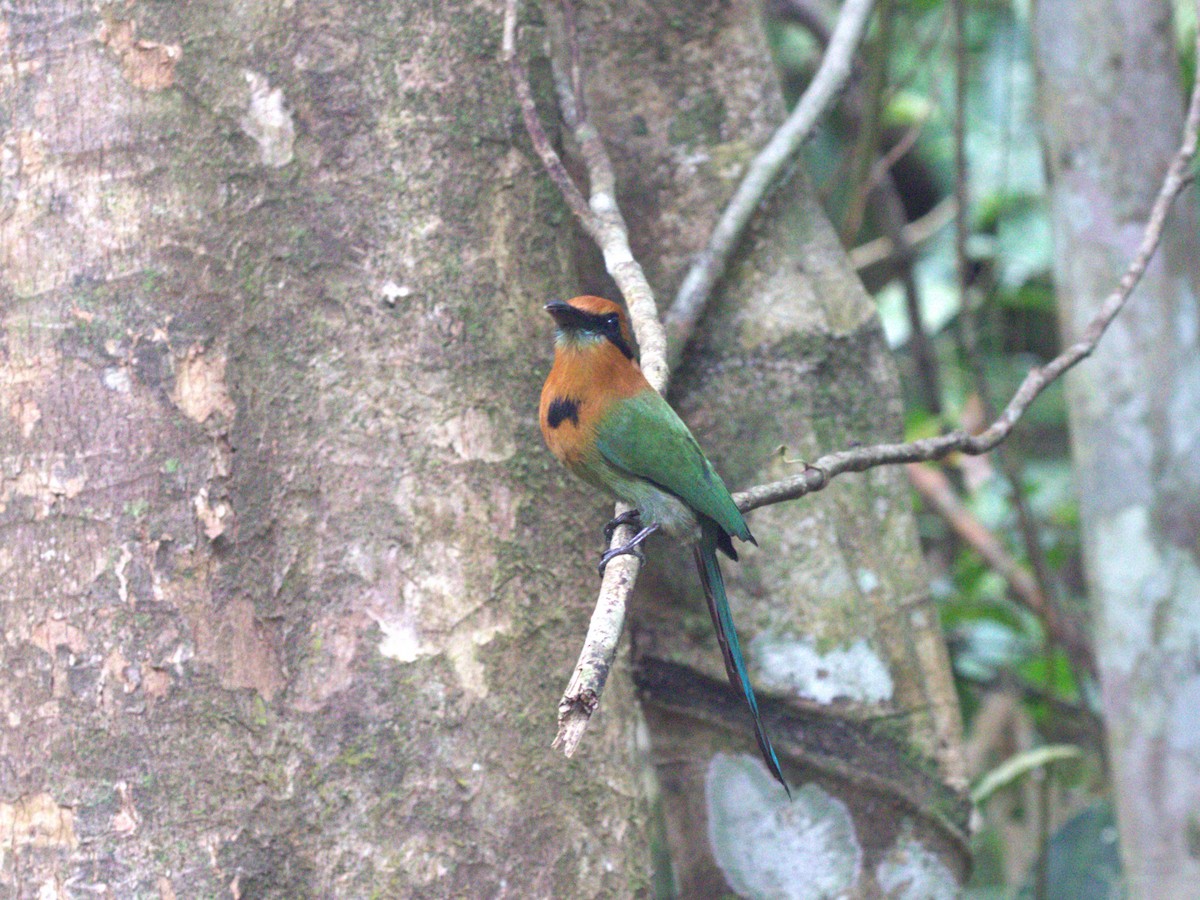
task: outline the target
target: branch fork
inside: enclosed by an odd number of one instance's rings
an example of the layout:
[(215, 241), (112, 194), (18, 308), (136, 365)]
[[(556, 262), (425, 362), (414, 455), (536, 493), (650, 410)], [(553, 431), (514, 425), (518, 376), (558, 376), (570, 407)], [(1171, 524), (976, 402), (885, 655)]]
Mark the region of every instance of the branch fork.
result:
[[(872, 7), (872, 0), (845, 0), (820, 69), (793, 112), (752, 163), (715, 229), (708, 246), (699, 253), (666, 317), (672, 340), (668, 357), (667, 331), (659, 320), (653, 292), (629, 246), (628, 229), (617, 203), (612, 165), (598, 133), (587, 117), (574, 15), (571, 0), (542, 0), (550, 32), (550, 57), (562, 120), (580, 149), (589, 181), (588, 195), (573, 181), (547, 136), (534, 105), (527, 72), (516, 47), (519, 0), (506, 0), (502, 50), (533, 148), (572, 212), (601, 250), (609, 273), (623, 293), (641, 352), (641, 365), (649, 382), (664, 393), (671, 362), (677, 362), (752, 215), (850, 74), (851, 62)], [(975, 456), (991, 451), (1007, 437), (1039, 393), (1092, 352), (1108, 326), (1125, 305), (1158, 246), (1171, 205), (1193, 177), (1190, 171), (1200, 129), (1200, 66), (1189, 103), (1183, 138), (1153, 205), (1140, 245), (1123, 276), (1079, 339), (1048, 364), (1032, 368), (996, 420), (978, 435), (959, 431), (911, 442), (851, 448), (824, 455), (793, 476), (732, 495), (742, 512), (820, 491), (841, 473), (864, 471), (877, 466), (938, 460), (955, 451)], [(623, 554), (608, 563), (580, 658), (559, 705), (558, 732), (552, 746), (573, 755), (602, 696), (624, 623), (626, 603), (641, 567), (638, 558)], [(628, 524), (615, 529), (609, 547), (618, 548), (635, 534)], [(617, 503), (617, 516), (630, 508)]]

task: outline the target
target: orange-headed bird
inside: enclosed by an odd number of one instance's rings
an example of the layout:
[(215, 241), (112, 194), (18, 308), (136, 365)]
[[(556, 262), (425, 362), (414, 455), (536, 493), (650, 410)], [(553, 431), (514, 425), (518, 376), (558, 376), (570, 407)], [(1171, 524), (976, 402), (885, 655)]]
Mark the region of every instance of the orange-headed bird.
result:
[(742, 692), (752, 714), (758, 746), (771, 773), (787, 790), (773, 746), (766, 736), (734, 626), (716, 551), (738, 559), (730, 536), (756, 543), (745, 521), (721, 479), (682, 420), (645, 378), (631, 350), (629, 325), (623, 310), (610, 300), (583, 295), (566, 302), (554, 301), (545, 307), (557, 323), (554, 364), (545, 383), (540, 399), (540, 425), (549, 450), (575, 475), (636, 508), (610, 524), (607, 533), (617, 524), (635, 522), (643, 526), (629, 543), (606, 552), (600, 562), (601, 572), (612, 556), (638, 552), (638, 545), (659, 528), (691, 544), (731, 685)]

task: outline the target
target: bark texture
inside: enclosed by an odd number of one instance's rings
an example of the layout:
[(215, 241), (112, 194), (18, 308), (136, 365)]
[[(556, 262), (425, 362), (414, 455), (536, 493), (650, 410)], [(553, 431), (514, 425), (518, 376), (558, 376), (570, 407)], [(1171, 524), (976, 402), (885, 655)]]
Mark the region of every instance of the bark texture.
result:
[[(1200, 661), (1200, 442), (1200, 286), (1195, 263), (1200, 256), (1194, 190), (1180, 196), (1154, 262), (1093, 356), (1068, 375), (1067, 390), (1096, 644), (1125, 871), (1133, 897), (1191, 896), (1200, 882)], [(1156, 0), (1093, 3), (1041, 0), (1035, 20), (1044, 135), (1051, 178), (1057, 281), (1065, 342), (1076, 339), (1135, 253), (1147, 213), (1182, 132), (1182, 105), (1170, 4)]]
[[(768, 702), (767, 725), (798, 793), (791, 805), (757, 760), (748, 719), (720, 686), (726, 677), (690, 556), (665, 542), (652, 545), (633, 622), (638, 682), (643, 691), (662, 788), (677, 882), (682, 896), (827, 896), (868, 897), (908, 889), (911, 896), (954, 896), (966, 859), (951, 834), (964, 823), (964, 810), (946, 783), (960, 784), (958, 709), (935, 611), (929, 601), (908, 496), (899, 468), (845, 478), (817, 496), (755, 512), (749, 520), (760, 547), (742, 546), (742, 561), (724, 566), (735, 616), (759, 693), (790, 702)], [(851, 443), (900, 438), (897, 378), (874, 310), (802, 176), (777, 189), (717, 297), (685, 364), (673, 377), (671, 398), (732, 489), (783, 476), (822, 453)], [(665, 307), (752, 155), (781, 120), (784, 111), (753, 2), (696, 1), (670, 7), (588, 4), (581, 22), (591, 112), (615, 160), (622, 206), (631, 225), (631, 241)], [(603, 293), (604, 279), (593, 273), (591, 287)]]
[(524, 143), (499, 55), (501, 3), (30, 2), (2, 4), (0, 239), (0, 557), (3, 683), (0, 687), (0, 875), (10, 896), (310, 897), (639, 896), (650, 893), (653, 836), (629, 678), (613, 678), (605, 709), (575, 761), (550, 751), (556, 702), (586, 624), (595, 575), (580, 539), (603, 506), (586, 506), (539, 444), (534, 410), (552, 333), (540, 304), (571, 289), (573, 265), (563, 209)]

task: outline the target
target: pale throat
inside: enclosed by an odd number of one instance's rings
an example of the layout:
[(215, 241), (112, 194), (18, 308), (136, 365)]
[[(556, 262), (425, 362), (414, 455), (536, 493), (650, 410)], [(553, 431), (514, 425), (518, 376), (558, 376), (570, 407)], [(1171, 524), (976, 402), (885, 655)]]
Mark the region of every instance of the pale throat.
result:
[(555, 334), (555, 345), (557, 349), (567, 351), (581, 351), (593, 348), (606, 340), (605, 336), (599, 333), (586, 331), (558, 329)]

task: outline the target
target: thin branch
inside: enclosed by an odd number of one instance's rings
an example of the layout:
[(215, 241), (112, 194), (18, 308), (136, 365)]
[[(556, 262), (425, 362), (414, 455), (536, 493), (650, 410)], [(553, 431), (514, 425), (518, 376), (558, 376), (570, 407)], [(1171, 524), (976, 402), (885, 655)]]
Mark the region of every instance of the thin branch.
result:
[[(639, 346), (641, 367), (650, 383), (661, 392), (665, 391), (669, 371), (665, 362), (666, 341), (651, 288), (629, 245), (628, 230), (616, 201), (613, 168), (598, 133), (587, 118), (574, 13), (570, 0), (548, 0), (542, 5), (551, 29), (550, 54), (554, 82), (563, 121), (577, 144), (586, 167), (589, 183), (588, 199), (567, 172), (546, 135), (535, 106), (526, 71), (516, 52), (516, 25), (520, 0), (506, 0), (503, 49), (527, 130), (544, 167), (585, 230), (600, 248), (608, 271), (623, 294)], [(624, 554), (613, 559), (607, 566), (579, 660), (559, 705), (558, 731), (553, 744), (569, 757), (574, 753), (600, 700), (624, 625), (626, 604), (641, 566), (638, 558)], [(615, 530), (610, 547), (619, 547), (634, 535), (633, 529), (625, 525)], [(629, 508), (618, 503), (615, 511), (618, 516)]]
[(977, 552), (989, 566), (1006, 580), (1013, 592), (1025, 606), (1040, 616), (1044, 610), (1045, 598), (1028, 571), (1023, 568), (1018, 561), (1007, 552), (999, 540), (966, 508), (946, 476), (940, 469), (928, 464), (909, 463), (905, 466), (910, 482), (925, 503), (948, 523), (955, 534)]
[[(954, 128), (955, 160), (955, 196), (957, 208), (955, 239), (956, 267), (960, 301), (959, 334), (962, 355), (974, 381), (986, 418), (992, 418), (997, 414), (994, 397), (978, 348), (978, 324), (971, 302), (970, 280), (971, 270), (968, 254), (969, 224), (968, 167), (965, 142), (968, 65), (965, 29), (965, 8), (967, 0), (955, 0), (953, 12), (956, 86)], [(1061, 631), (1056, 600), (1056, 587), (1041, 541), (1037, 523), (1024, 492), (1021, 465), (1015, 454), (1006, 447), (997, 447), (995, 457), (999, 471), (1010, 487), (1012, 503), (1017, 516), (1019, 530), (1039, 591), (1045, 600), (1040, 617), (1045, 634), (1050, 637)], [(1068, 657), (1077, 677), (1086, 671), (1095, 673), (1090, 654), (1083, 654), (1077, 645), (1065, 644)]]
[(568, 1), (562, 3), (563, 22), (568, 46), (570, 70), (569, 74), (571, 91), (570, 95), (578, 118), (588, 119), (582, 75), (581, 52), (573, 5)]
[(1074, 623), (1054, 615), (1047, 596), (1037, 582), (1003, 546), (999, 540), (966, 508), (943, 472), (933, 466), (910, 463), (905, 466), (910, 482), (924, 501), (946, 521), (957, 535), (979, 554), (988, 565), (1006, 580), (1015, 597), (1041, 620), (1051, 639), (1063, 647), (1075, 662), (1077, 669), (1091, 673), (1095, 671), (1090, 646), (1086, 638)]
[(976, 456), (988, 452), (1005, 439), (1036, 397), (1065, 372), (1092, 353), (1103, 334), (1124, 305), (1143, 274), (1159, 243), (1173, 200), (1193, 180), (1188, 170), (1196, 152), (1197, 132), (1200, 128), (1200, 70), (1198, 66), (1196, 81), (1193, 86), (1182, 143), (1170, 165), (1149, 217), (1138, 249), (1115, 289), (1109, 295), (1080, 338), (1047, 365), (1031, 369), (999, 417), (984, 431), (974, 436), (960, 431), (906, 443), (860, 447), (828, 454), (805, 466), (803, 471), (789, 478), (755, 487), (734, 495), (735, 502), (742, 511), (797, 498), (826, 487), (833, 478), (846, 472), (862, 471), (886, 464), (918, 462), (939, 459), (956, 451)]
[(870, 178), (872, 184), (878, 183), (916, 144), (931, 116), (931, 111), (923, 112), (919, 119), (908, 126), (901, 136), (872, 166)]
[(551, 41), (551, 61), (562, 117), (578, 146), (587, 170), (590, 186), (589, 206), (596, 226), (589, 232), (602, 252), (606, 267), (624, 296), (640, 351), (640, 365), (648, 381), (661, 393), (665, 393), (669, 372), (666, 356), (666, 335), (659, 319), (656, 301), (641, 266), (634, 258), (629, 245), (627, 226), (617, 203), (613, 168), (598, 131), (586, 117), (582, 93), (582, 77), (572, 82), (570, 59), (579, 57), (571, 0), (547, 0), (543, 6), (555, 40)]
[(714, 288), (725, 272), (729, 261), (755, 211), (788, 163), (792, 160), (818, 120), (851, 73), (854, 54), (863, 34), (874, 0), (846, 0), (817, 73), (790, 115), (752, 162), (714, 229), (707, 247), (697, 256), (685, 277), (665, 320), (670, 339), (668, 364), (676, 366)]
[(915, 274), (916, 253), (905, 237), (906, 213), (894, 180), (889, 173), (869, 190), (869, 194), (887, 236), (892, 241), (899, 276), (905, 296), (905, 304), (910, 326), (910, 347), (921, 395), (927, 408), (934, 414), (940, 414), (942, 410), (940, 380), (936, 353), (925, 329), (919, 285)]
[(955, 72), (955, 99), (953, 129), (955, 173), (954, 194), (956, 207), (955, 224), (955, 255), (957, 276), (960, 292), (960, 337), (968, 357), (973, 356), (975, 332), (969, 295), (970, 265), (968, 254), (969, 226), (969, 213), (965, 140), (965, 122), (967, 69), (965, 39), (965, 0), (953, 0)]
[(864, 48), (866, 79), (861, 95), (853, 142), (849, 152), (852, 161), (849, 179), (851, 191), (838, 232), (843, 247), (851, 244), (860, 231), (868, 200), (875, 182), (872, 177), (873, 163), (879, 155), (886, 89), (889, 73), (894, 20), (892, 12), (893, 0), (878, 0), (879, 23), (875, 33)]
[[(582, 739), (600, 699), (615, 658), (625, 619), (626, 605), (635, 583), (640, 567), (640, 561), (630, 554), (613, 558), (606, 568), (599, 595), (575, 669), (559, 703), (558, 728), (552, 747), (562, 750), (567, 757), (572, 756)], [(624, 526), (617, 529), (611, 547), (633, 538), (634, 529)], [(618, 515), (630, 508), (619, 503), (616, 508)]]
[(527, 72), (516, 50), (516, 28), (519, 0), (509, 0), (506, 4), (503, 29), (502, 54), (509, 69), (526, 128), (535, 150), (548, 174), (559, 190), (564, 200), (589, 234), (594, 234), (596, 225), (590, 209), (580, 190), (567, 171), (545, 132), (537, 112)]
[[(913, 251), (920, 245), (935, 235), (953, 219), (957, 207), (953, 197), (946, 197), (923, 216), (903, 226), (903, 239)], [(885, 235), (860, 245), (849, 251), (850, 262), (855, 271), (861, 271), (868, 267), (884, 261), (891, 255), (898, 253), (897, 243)]]
[(804, 0), (769, 0), (763, 11), (770, 17), (796, 24), (806, 29), (822, 50), (830, 43), (830, 33), (819, 9)]

